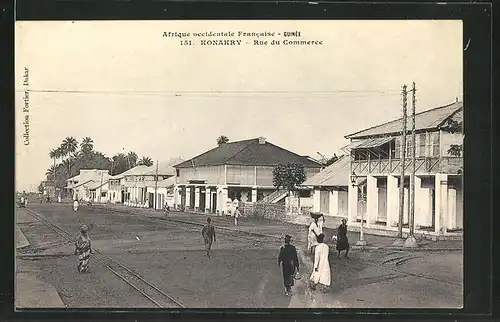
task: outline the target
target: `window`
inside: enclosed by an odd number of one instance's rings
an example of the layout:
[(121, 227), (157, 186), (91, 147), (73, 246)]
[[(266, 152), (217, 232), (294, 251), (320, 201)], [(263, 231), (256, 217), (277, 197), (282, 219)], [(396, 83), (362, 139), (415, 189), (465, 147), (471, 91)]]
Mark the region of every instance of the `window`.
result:
[(430, 156), (437, 157), (440, 155), (439, 146), (439, 141), (440, 137), (439, 136), (439, 132), (434, 132), (430, 133)]
[(101, 195), (101, 197), (106, 197), (107, 193), (108, 192), (102, 192)]
[(401, 145), (402, 139), (401, 137), (397, 137), (395, 140), (394, 157), (396, 158), (400, 158), (401, 156)]
[(420, 133), (418, 137), (418, 144), (417, 156), (418, 156), (422, 157), (426, 155), (426, 133)]

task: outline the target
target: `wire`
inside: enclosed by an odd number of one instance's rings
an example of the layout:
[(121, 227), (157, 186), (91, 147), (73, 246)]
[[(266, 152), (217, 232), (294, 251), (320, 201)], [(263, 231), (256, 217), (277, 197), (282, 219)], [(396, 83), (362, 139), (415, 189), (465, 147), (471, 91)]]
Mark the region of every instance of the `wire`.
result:
[[(154, 96), (204, 98), (246, 98), (250, 97), (265, 98), (276, 98), (281, 97), (298, 99), (315, 97), (316, 98), (325, 98), (340, 97), (351, 98), (362, 97), (385, 96), (400, 96), (400, 90), (373, 90), (369, 91), (355, 90), (318, 91), (241, 91), (112, 91), (104, 90), (100, 91), (94, 90), (28, 90), (33, 93), (82, 94), (111, 95)], [(18, 92), (24, 92), (24, 90), (18, 90)], [(290, 93), (294, 96), (289, 96)]]

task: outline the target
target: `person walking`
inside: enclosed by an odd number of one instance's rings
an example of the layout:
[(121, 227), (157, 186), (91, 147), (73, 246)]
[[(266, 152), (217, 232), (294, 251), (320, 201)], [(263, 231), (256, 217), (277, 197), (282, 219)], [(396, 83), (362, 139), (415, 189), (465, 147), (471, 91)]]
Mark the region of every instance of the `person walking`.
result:
[(350, 247), (349, 242), (347, 236), (347, 220), (342, 218), (342, 222), (337, 231), (337, 239), (336, 248), (338, 252), (338, 258), (340, 258), (341, 252), (345, 250), (346, 251), (345, 256), (345, 257), (349, 259), (348, 254)]
[(211, 217), (207, 218), (207, 224), (203, 227), (202, 232), (202, 236), (204, 239), (205, 246), (206, 252), (207, 257), (210, 258), (211, 256), (211, 249), (212, 243), (216, 241), (215, 229), (213, 225), (211, 223)]
[(90, 255), (92, 252), (90, 239), (88, 235), (88, 229), (87, 225), (82, 225), (80, 228), (80, 234), (75, 242), (75, 253), (78, 257), (78, 261), (77, 268), (80, 273), (84, 273), (88, 271), (89, 261)]
[(299, 264), (297, 252), (295, 246), (291, 245), (291, 236), (286, 234), (285, 239), (285, 244), (280, 247), (278, 258), (278, 269), (281, 265), (282, 270), (282, 274), (285, 288), (285, 295), (290, 296), (292, 291), (292, 286), (294, 286), (294, 276), (298, 273), (299, 269)]
[(319, 217), (315, 216), (313, 221), (309, 227), (308, 234), (308, 248), (311, 255), (313, 255), (315, 246), (318, 244), (317, 237), (318, 236), (323, 233), (322, 226), (318, 221), (319, 221)]
[(79, 207), (79, 204), (77, 200), (75, 198), (73, 205), (73, 209), (75, 213), (78, 209)]
[(314, 262), (313, 271), (310, 277), (311, 285), (314, 290), (317, 286), (319, 284), (324, 292), (325, 292), (330, 285), (331, 281), (331, 274), (329, 262), (329, 249), (328, 245), (324, 243), (324, 234), (319, 234), (317, 240), (318, 244), (315, 248)]
[(236, 207), (235, 209), (234, 216), (234, 220), (235, 226), (238, 226), (238, 220), (241, 215), (240, 210), (239, 212), (239, 207)]

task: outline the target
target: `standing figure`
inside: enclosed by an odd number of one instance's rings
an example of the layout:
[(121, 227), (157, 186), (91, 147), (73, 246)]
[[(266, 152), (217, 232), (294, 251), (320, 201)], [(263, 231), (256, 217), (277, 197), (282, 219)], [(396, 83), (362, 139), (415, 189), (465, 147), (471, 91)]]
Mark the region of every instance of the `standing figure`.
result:
[(80, 234), (75, 242), (75, 253), (78, 257), (78, 263), (77, 268), (80, 273), (87, 272), (89, 264), (89, 259), (92, 252), (90, 239), (88, 236), (88, 229), (87, 225), (82, 225), (80, 228)]
[(319, 217), (315, 217), (314, 220), (309, 227), (308, 234), (308, 248), (310, 252), (311, 256), (314, 252), (314, 247), (318, 244), (317, 237), (318, 236), (323, 233), (321, 224), (318, 223), (319, 219)]
[(236, 227), (238, 224), (238, 219), (241, 215), (240, 210), (239, 212), (239, 207), (237, 207), (235, 208), (234, 217), (234, 222)]
[(78, 210), (79, 204), (77, 200), (74, 200), (73, 207), (74, 212), (76, 212)]
[(286, 234), (285, 239), (285, 243), (280, 249), (278, 257), (278, 266), (279, 268), (281, 263), (284, 284), (285, 288), (285, 295), (290, 296), (291, 294), (291, 289), (294, 284), (294, 278), (295, 274), (299, 272), (299, 263), (297, 253), (295, 246), (291, 245), (291, 236)]
[(338, 258), (340, 258), (341, 251), (346, 250), (345, 257), (348, 258), (348, 254), (350, 246), (349, 247), (349, 242), (347, 236), (347, 224), (346, 226), (347, 221), (346, 219), (342, 219), (342, 224), (338, 227), (337, 236), (337, 243), (336, 248), (338, 252)]
[(324, 292), (330, 286), (331, 280), (331, 274), (329, 262), (329, 249), (328, 245), (324, 243), (324, 235), (320, 234), (317, 239), (319, 244), (315, 248), (314, 253), (315, 251), (313, 271), (311, 275), (310, 279), (312, 283), (312, 287), (314, 290), (319, 283), (322, 287)]
[(211, 249), (212, 243), (216, 241), (215, 230), (214, 226), (211, 223), (211, 217), (207, 218), (207, 224), (203, 227), (202, 231), (202, 235), (204, 239), (206, 252), (207, 257), (210, 258), (211, 256)]
[(58, 203), (61, 203), (62, 199), (60, 195), (58, 197)]

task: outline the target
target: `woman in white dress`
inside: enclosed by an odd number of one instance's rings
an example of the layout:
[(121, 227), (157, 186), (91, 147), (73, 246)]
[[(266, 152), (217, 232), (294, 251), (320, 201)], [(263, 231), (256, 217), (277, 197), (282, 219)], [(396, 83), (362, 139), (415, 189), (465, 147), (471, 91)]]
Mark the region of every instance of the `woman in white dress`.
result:
[(319, 217), (315, 217), (314, 220), (309, 227), (308, 234), (308, 248), (310, 252), (311, 256), (312, 255), (314, 251), (314, 247), (318, 244), (317, 237), (318, 236), (323, 233), (322, 226), (323, 225), (319, 223)]
[(73, 207), (75, 213), (78, 209), (79, 205), (79, 204), (77, 200), (74, 200)]
[(327, 290), (331, 283), (331, 272), (329, 262), (329, 249), (328, 245), (324, 243), (324, 235), (320, 234), (318, 237), (318, 244), (315, 248), (315, 252), (314, 261), (313, 271), (310, 278), (312, 288), (315, 289), (318, 284), (320, 285), (323, 291)]

